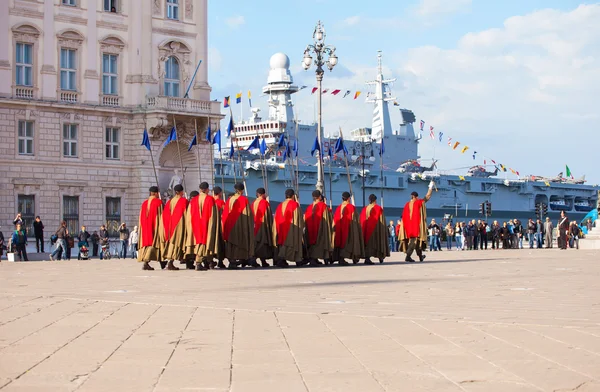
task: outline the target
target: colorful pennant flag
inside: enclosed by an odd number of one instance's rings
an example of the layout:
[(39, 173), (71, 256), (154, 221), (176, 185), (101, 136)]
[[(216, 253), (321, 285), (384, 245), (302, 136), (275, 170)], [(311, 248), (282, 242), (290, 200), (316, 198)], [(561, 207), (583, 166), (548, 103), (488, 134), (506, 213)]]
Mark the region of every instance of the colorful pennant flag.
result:
[(356, 91), (354, 96), (354, 100), (356, 100), (361, 93), (361, 91)]
[(453, 148), (455, 151), (457, 148), (460, 144), (460, 141), (459, 143), (458, 141), (454, 143)]
[(343, 98), (344, 98), (351, 93), (351, 90), (346, 90), (346, 91), (343, 96)]
[(308, 87), (307, 85), (304, 85), (300, 87), (299, 90), (299, 91), (304, 89)]
[(336, 95), (340, 93), (342, 91), (338, 89), (334, 89), (336, 90), (333, 90), (331, 94), (334, 95)]
[(448, 137), (448, 143), (447, 141), (448, 146), (452, 146), (452, 142), (451, 144), (452, 138), (450, 137)]
[(484, 160), (484, 165), (488, 164), (487, 163), (485, 159)]
[(226, 96), (224, 99), (223, 104), (224, 108), (228, 108), (230, 104), (230, 96)]
[(318, 89), (318, 87), (313, 87), (311, 93), (312, 94), (314, 94)]
[(335, 147), (335, 153), (342, 151), (347, 155), (348, 153), (348, 151), (345, 145), (344, 144), (343, 139), (341, 136), (336, 140)]
[(473, 160), (477, 159), (476, 158), (477, 151), (474, 151), (473, 154)]
[[(248, 90), (248, 94), (249, 106), (252, 107), (251, 92), (252, 91)], [(305, 85), (304, 87), (306, 87)]]
[(242, 93), (240, 92), (236, 94), (236, 104), (240, 104), (242, 99)]
[(327, 89), (323, 89), (322, 92), (322, 94), (326, 94), (329, 90)]
[(461, 153), (465, 153), (469, 148), (468, 146), (464, 146), (461, 151)]
[(164, 147), (172, 141), (176, 141), (177, 139), (177, 134), (175, 126), (173, 126), (173, 127), (168, 138), (166, 140), (164, 144)]
[(197, 138), (195, 134), (194, 136), (190, 143), (188, 149), (188, 153), (193, 147), (193, 146), (197, 145)]
[(146, 147), (150, 152), (151, 150), (151, 146), (147, 129), (144, 129), (143, 135), (143, 139), (141, 145)]
[(433, 140), (435, 137), (433, 130), (435, 128), (432, 126), (430, 126), (430, 138)]
[(442, 140), (443, 134), (443, 132), (439, 132), (439, 142), (443, 141)]
[(465, 177), (461, 175), (459, 175), (459, 179), (463, 181), (465, 181)]
[(491, 160), (491, 161), (495, 166), (496, 162), (492, 159)]
[(400, 106), (398, 102), (396, 101), (394, 101), (393, 105), (394, 103), (394, 106)]
[(545, 185), (549, 187), (551, 186), (549, 182), (548, 181), (544, 181)]
[(503, 172), (506, 172), (507, 171), (505, 166), (502, 164), (500, 164), (500, 166)]
[(420, 120), (420, 131), (422, 132), (424, 130), (424, 126), (425, 124), (424, 120)]

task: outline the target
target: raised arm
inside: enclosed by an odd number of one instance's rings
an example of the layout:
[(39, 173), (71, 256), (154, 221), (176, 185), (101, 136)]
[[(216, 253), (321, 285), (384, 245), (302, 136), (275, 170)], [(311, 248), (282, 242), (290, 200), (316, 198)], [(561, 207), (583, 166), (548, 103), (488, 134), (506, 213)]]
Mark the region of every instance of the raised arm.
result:
[(424, 202), (428, 202), (432, 196), (433, 188), (435, 185), (434, 181), (431, 181), (429, 185), (429, 188), (427, 193), (424, 198), (423, 197)]

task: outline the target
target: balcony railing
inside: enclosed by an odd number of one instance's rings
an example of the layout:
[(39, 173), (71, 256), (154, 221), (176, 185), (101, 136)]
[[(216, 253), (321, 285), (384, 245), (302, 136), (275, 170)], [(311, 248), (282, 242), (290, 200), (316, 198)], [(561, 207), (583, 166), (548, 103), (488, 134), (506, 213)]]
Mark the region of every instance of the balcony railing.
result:
[(101, 105), (106, 106), (110, 106), (115, 107), (120, 106), (120, 99), (121, 97), (113, 95), (102, 95), (101, 98)]
[(60, 91), (59, 94), (59, 98), (61, 102), (70, 103), (77, 103), (78, 101), (78, 92), (74, 91)]
[(147, 109), (154, 109), (172, 111), (181, 111), (199, 113), (219, 113), (219, 102), (196, 100), (187, 98), (183, 98), (162, 96), (156, 96), (152, 97), (147, 97)]
[(34, 97), (34, 88), (29, 86), (16, 86), (14, 92), (15, 90), (14, 97), (20, 99), (33, 99)]

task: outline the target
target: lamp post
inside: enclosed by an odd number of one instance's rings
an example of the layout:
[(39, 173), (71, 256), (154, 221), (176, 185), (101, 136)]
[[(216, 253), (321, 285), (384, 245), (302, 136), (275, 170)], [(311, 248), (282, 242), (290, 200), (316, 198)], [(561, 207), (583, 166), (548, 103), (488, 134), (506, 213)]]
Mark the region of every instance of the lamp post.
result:
[[(308, 70), (311, 66), (313, 62), (311, 52), (315, 55), (314, 64), (316, 67), (316, 75), (318, 90), (318, 123), (317, 136), (320, 147), (318, 165), (318, 174), (316, 186), (317, 190), (323, 192), (324, 188), (324, 177), (322, 152), (323, 146), (322, 141), (323, 137), (322, 124), (322, 83), (324, 72), (323, 66), (327, 64), (327, 68), (331, 71), (337, 63), (338, 59), (335, 53), (335, 47), (329, 45), (325, 45), (325, 38), (326, 36), (323, 24), (319, 20), (313, 32), (313, 37), (314, 43), (307, 45), (304, 54), (302, 65), (304, 70)], [(325, 60), (325, 55), (329, 57)]]

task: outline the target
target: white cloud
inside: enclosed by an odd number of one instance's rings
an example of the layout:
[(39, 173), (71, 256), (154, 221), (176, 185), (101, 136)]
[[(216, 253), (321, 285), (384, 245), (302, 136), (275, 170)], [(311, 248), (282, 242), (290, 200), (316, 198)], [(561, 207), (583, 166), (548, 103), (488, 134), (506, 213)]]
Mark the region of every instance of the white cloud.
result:
[(356, 16), (352, 16), (345, 19), (341, 22), (342, 25), (347, 27), (354, 26), (360, 23), (361, 19), (361, 17), (357, 15)]
[(423, 17), (435, 16), (445, 14), (450, 14), (466, 10), (470, 7), (472, 0), (420, 0), (419, 4), (416, 6), (415, 11), (416, 14)]
[(226, 19), (226, 23), (230, 28), (235, 29), (245, 24), (245, 20), (244, 16), (234, 16)]

